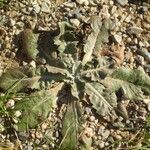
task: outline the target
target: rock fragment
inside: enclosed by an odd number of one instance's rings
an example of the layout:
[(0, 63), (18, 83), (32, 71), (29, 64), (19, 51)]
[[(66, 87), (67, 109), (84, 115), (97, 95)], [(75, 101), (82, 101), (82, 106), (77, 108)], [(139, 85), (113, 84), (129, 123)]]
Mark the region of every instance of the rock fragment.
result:
[(128, 0), (116, 0), (116, 2), (122, 6), (124, 6), (128, 4)]
[(50, 13), (50, 8), (48, 4), (44, 2), (43, 2), (41, 6), (41, 11), (45, 13)]
[(87, 5), (85, 6), (89, 5), (89, 1), (87, 0), (76, 0), (77, 3), (81, 5)]
[(80, 21), (77, 19), (70, 19), (70, 22), (74, 25), (72, 26), (78, 27), (80, 25)]
[(139, 27), (135, 26), (131, 27), (130, 26), (127, 30), (127, 31), (130, 35), (133, 34), (138, 35), (142, 33), (143, 31), (143, 29)]

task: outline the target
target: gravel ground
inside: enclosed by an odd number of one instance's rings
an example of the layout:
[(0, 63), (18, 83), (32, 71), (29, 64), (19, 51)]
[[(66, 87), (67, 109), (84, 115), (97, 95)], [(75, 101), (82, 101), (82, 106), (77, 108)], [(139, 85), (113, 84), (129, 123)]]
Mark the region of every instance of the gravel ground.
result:
[[(142, 67), (150, 75), (150, 1), (148, 0), (113, 0), (72, 0), (68, 1), (62, 0), (26, 0), (21, 1), (11, 0), (9, 4), (0, 9), (0, 76), (7, 68), (20, 66), (29, 63), (33, 66), (36, 66), (36, 62), (27, 60), (21, 55), (19, 44), (20, 38), (20, 34), (24, 29), (25, 26), (29, 26), (38, 33), (49, 31), (53, 31), (58, 29), (58, 23), (65, 20), (70, 22), (75, 27), (77, 36), (79, 37), (85, 35), (81, 42), (82, 42), (86, 39), (90, 32), (90, 28), (89, 24), (91, 16), (98, 15), (104, 18), (109, 16), (115, 25), (115, 29), (111, 33), (111, 40), (124, 47), (123, 54), (119, 60), (117, 61), (119, 65), (128, 66), (131, 68), (135, 68)], [(146, 121), (146, 117), (149, 115), (150, 107), (150, 98), (148, 97), (143, 102), (139, 101), (134, 101), (124, 100), (118, 104), (118, 108), (124, 110), (124, 114), (113, 112), (110, 116), (102, 117), (96, 114), (91, 105), (84, 102), (80, 103), (83, 110), (83, 114), (85, 121), (82, 125), (84, 129), (83, 136), (84, 134), (92, 139), (92, 145), (91, 150), (98, 150), (105, 149), (103, 150), (136, 149), (135, 145), (141, 147), (143, 143), (140, 133), (144, 130), (144, 126)], [(38, 129), (31, 130), (27, 133), (22, 132), (18, 133), (17, 131), (13, 130), (6, 132), (6, 125), (4, 125), (4, 118), (0, 117), (0, 140), (1, 142), (0, 147), (6, 145), (10, 148), (16, 148), (26, 150), (30, 150), (34, 149), (43, 150), (56, 149), (54, 142), (58, 144), (61, 139), (60, 131), (62, 127), (61, 122), (63, 114), (65, 110), (65, 103), (59, 108), (55, 108), (46, 121), (39, 125)], [(12, 108), (15, 102), (11, 99), (6, 104), (6, 108)], [(110, 46), (107, 44), (106, 48)], [(115, 46), (112, 51), (116, 49)], [(9, 120), (8, 123), (10, 125)]]

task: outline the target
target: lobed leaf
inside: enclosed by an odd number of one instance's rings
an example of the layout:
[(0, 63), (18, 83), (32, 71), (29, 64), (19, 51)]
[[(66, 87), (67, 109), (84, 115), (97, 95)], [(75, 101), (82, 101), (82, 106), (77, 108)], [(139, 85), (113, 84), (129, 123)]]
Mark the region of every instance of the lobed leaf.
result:
[(111, 21), (110, 19), (106, 19), (102, 22), (100, 18), (100, 17), (96, 16), (98, 17), (94, 17), (91, 23), (91, 24), (93, 31), (88, 37), (86, 42), (84, 46), (84, 50), (82, 50), (86, 53), (85, 54), (82, 61), (82, 62), (84, 66), (87, 62), (91, 61), (92, 57), (92, 54), (95, 54), (96, 56), (100, 55), (100, 52), (102, 49), (103, 42), (104, 43), (108, 42), (109, 32), (109, 31), (111, 28)]
[(64, 115), (62, 122), (62, 134), (63, 138), (61, 143), (60, 145), (60, 149), (63, 150), (67, 150), (67, 149), (71, 150), (75, 150), (77, 149), (77, 145), (78, 139), (77, 140), (78, 130), (78, 119), (76, 107), (78, 105), (74, 105), (73, 101), (71, 104), (67, 106), (67, 110), (65, 114)]
[(4, 90), (5, 91), (9, 89), (10, 87), (12, 91), (12, 92), (16, 92), (22, 90), (23, 90), (27, 87), (31, 85), (35, 82), (41, 78), (39, 76), (33, 77), (35, 72), (35, 70), (33, 68), (25, 67), (24, 68), (20, 68), (10, 69), (5, 72), (0, 78), (0, 88)]
[(150, 93), (150, 77), (145, 73), (143, 69), (131, 69), (123, 67), (113, 72), (112, 76), (113, 78), (122, 80), (132, 83), (136, 86), (138, 86), (144, 91)]
[(28, 88), (35, 89), (41, 89), (41, 88), (46, 86), (53, 81), (62, 81), (65, 77), (65, 76), (58, 74), (53, 74), (48, 72), (43, 68), (36, 69), (31, 67), (23, 67), (21, 68), (10, 69), (8, 70), (0, 77), (0, 88), (4, 90), (5, 91), (10, 90), (10, 92), (26, 91)]
[[(21, 115), (19, 119), (18, 126), (19, 131), (23, 131), (30, 128), (35, 128), (36, 126), (47, 118), (48, 114), (51, 110), (56, 104), (56, 98), (57, 98), (55, 94), (54, 94), (49, 90), (43, 90), (43, 91), (32, 93), (32, 94), (21, 99), (21, 100), (17, 102), (15, 106), (15, 110), (14, 111), (18, 110), (21, 111)], [(59, 91), (55, 91), (56, 93)]]
[(61, 22), (59, 25), (60, 31), (59, 35), (54, 38), (54, 44), (58, 46), (58, 51), (61, 53), (72, 54), (76, 52), (76, 48), (77, 42), (75, 36), (75, 35), (72, 30), (73, 30), (73, 28), (69, 23), (64, 21), (65, 22)]
[(103, 81), (100, 82), (107, 88), (107, 91), (114, 92), (118, 92), (116, 91), (122, 90), (122, 93), (125, 98), (130, 99), (137, 99), (142, 100), (144, 95), (143, 91), (149, 94), (150, 92), (150, 77), (145, 73), (142, 70), (132, 69), (122, 67), (122, 68), (119, 69), (114, 71), (110, 77), (106, 77)]
[(85, 92), (88, 96), (89, 95), (90, 102), (93, 104), (93, 108), (96, 109), (98, 114), (103, 115), (109, 114), (109, 113), (113, 108), (114, 107), (117, 105), (117, 100), (113, 93), (112, 94), (110, 93), (106, 95), (104, 92), (105, 87), (101, 84), (96, 82), (92, 83), (85, 83)]

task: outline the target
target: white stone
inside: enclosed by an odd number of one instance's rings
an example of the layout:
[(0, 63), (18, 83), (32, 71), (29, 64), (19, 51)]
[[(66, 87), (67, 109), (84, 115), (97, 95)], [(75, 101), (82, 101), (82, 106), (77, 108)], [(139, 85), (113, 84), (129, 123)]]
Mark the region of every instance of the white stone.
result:
[(10, 99), (6, 104), (6, 108), (10, 108), (14, 106), (15, 102), (13, 99)]
[(144, 43), (140, 41), (139, 44), (140, 47), (144, 47), (146, 45), (142, 44)]
[(41, 126), (42, 130), (45, 130), (47, 128), (48, 124), (47, 123), (43, 123)]
[(76, 7), (76, 3), (72, 2), (68, 2), (64, 3), (64, 6), (71, 8), (75, 8)]
[(33, 6), (36, 13), (39, 13), (41, 9), (41, 7), (37, 4), (36, 4)]
[(125, 22), (129, 23), (130, 22), (132, 17), (131, 16), (130, 14), (129, 17), (128, 15), (125, 19)]
[(119, 5), (124, 6), (128, 4), (128, 0), (116, 0), (118, 4), (121, 4)]
[(94, 122), (95, 121), (95, 117), (93, 116), (91, 116), (90, 119), (91, 122)]
[(0, 125), (0, 132), (3, 132), (5, 129), (3, 125), (1, 123)]
[(17, 117), (21, 116), (21, 112), (17, 110), (14, 115)]
[(15, 52), (11, 52), (10, 56), (11, 58), (15, 58), (16, 54)]
[(101, 142), (99, 145), (100, 150), (101, 149), (105, 147), (105, 142)]
[(89, 1), (87, 0), (76, 0), (77, 3), (81, 5), (87, 5), (85, 6), (89, 5)]
[(74, 25), (72, 26), (79, 27), (80, 23), (81, 22), (77, 19), (70, 19), (70, 22)]
[(41, 4), (41, 11), (46, 13), (50, 13), (50, 6), (48, 6), (48, 4), (44, 2)]
[(36, 68), (36, 62), (32, 60), (29, 64), (33, 67)]
[(143, 41), (143, 43), (145, 47), (149, 47), (150, 45), (147, 41)]
[(12, 19), (10, 19), (10, 23), (12, 27), (13, 26), (16, 24), (16, 21)]
[(26, 66), (28, 63), (24, 61), (22, 63), (23, 66)]
[(148, 111), (150, 111), (150, 99), (144, 99), (143, 101), (147, 106)]
[(85, 134), (89, 137), (93, 137), (94, 136), (94, 132), (93, 128), (87, 127), (85, 130)]
[(114, 14), (116, 12), (117, 8), (118, 7), (114, 5), (111, 9), (111, 14)]
[(116, 41), (116, 42), (120, 44), (122, 41), (122, 36), (115, 34), (114, 37)]
[(139, 27), (135, 26), (131, 27), (130, 26), (127, 30), (129, 34), (136, 34), (137, 35), (143, 32), (143, 29)]
[(90, 114), (91, 112), (91, 108), (89, 107), (85, 107), (85, 110), (87, 114)]
[(18, 122), (19, 121), (15, 118), (13, 118), (13, 122), (17, 124)]
[(42, 133), (37, 131), (36, 134), (35, 134), (38, 139), (39, 139), (43, 138), (43, 134)]
[(103, 132), (102, 137), (103, 139), (107, 139), (109, 137), (110, 133), (110, 131), (109, 130), (105, 130), (105, 132)]

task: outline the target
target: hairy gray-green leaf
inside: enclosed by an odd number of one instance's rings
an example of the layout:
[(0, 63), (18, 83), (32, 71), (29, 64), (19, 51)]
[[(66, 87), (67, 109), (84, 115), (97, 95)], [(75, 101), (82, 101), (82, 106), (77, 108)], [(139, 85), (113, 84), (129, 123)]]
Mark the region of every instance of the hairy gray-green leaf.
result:
[(102, 49), (102, 47), (103, 43), (108, 42), (109, 32), (109, 31), (111, 28), (111, 23), (110, 19), (105, 19), (101, 24), (101, 19), (98, 17), (96, 17), (92, 19), (92, 21), (91, 25), (93, 29), (93, 32), (89, 35), (85, 45), (84, 46), (84, 50), (85, 54), (82, 61), (83, 65), (84, 65), (89, 61), (92, 59), (92, 54), (95, 53), (97, 55)]
[(23, 51), (27, 56), (29, 59), (36, 59), (37, 53), (38, 55), (38, 49), (37, 51), (38, 46), (37, 42), (38, 40), (37, 35), (35, 35), (31, 29), (26, 29), (21, 33), (22, 37), (22, 47)]
[(69, 75), (69, 72), (65, 69), (53, 66), (47, 65), (46, 66), (46, 67), (48, 71), (49, 72), (55, 74), (59, 74), (57, 73), (64, 75)]
[(95, 45), (97, 38), (97, 34), (98, 36), (97, 32), (92, 32), (88, 37), (85, 45), (84, 46), (84, 50), (85, 54), (82, 61), (83, 65), (84, 65), (89, 61), (92, 59), (92, 55)]
[(80, 71), (80, 75), (83, 77), (90, 79), (92, 81), (99, 81), (109, 74), (113, 72), (111, 71), (113, 70), (109, 69), (109, 67), (112, 63), (109, 59), (108, 57), (102, 57), (104, 56), (96, 58), (95, 58), (91, 61), (86, 64), (83, 68), (84, 69)]
[(43, 91), (37, 92), (34, 93), (21, 99), (21, 100), (16, 103), (15, 107), (15, 111), (17, 110), (21, 111), (21, 115), (19, 119), (18, 126), (19, 130), (22, 131), (23, 131), (29, 128), (34, 128), (40, 123), (45, 120), (49, 112), (51, 111), (52, 107), (56, 105), (56, 96), (49, 90), (45, 91), (44, 89)]
[(33, 68), (25, 67), (24, 68), (20, 68), (10, 69), (5, 72), (0, 78), (0, 88), (1, 88), (5, 91), (9, 89), (10, 87), (12, 91), (12, 92), (16, 92), (22, 90), (31, 85), (35, 82), (41, 78), (39, 76), (33, 77), (35, 73), (35, 70)]
[(90, 102), (93, 104), (93, 108), (96, 109), (98, 114), (103, 115), (109, 114), (110, 110), (114, 109), (112, 108), (115, 107), (117, 105), (116, 100), (118, 100), (114, 97), (115, 98), (111, 99), (112, 95), (111, 94), (106, 96), (103, 95), (105, 94), (104, 91), (105, 87), (101, 84), (96, 82), (92, 83), (85, 83), (85, 92), (88, 96), (89, 95)]
[(54, 44), (58, 46), (58, 50), (60, 53), (65, 52), (67, 54), (72, 54), (76, 52), (76, 48), (77, 42), (75, 36), (75, 35), (72, 30), (73, 30), (73, 27), (67, 22), (61, 22), (59, 25), (60, 31), (59, 35), (54, 38)]
[(72, 70), (72, 67), (75, 62), (72, 56), (64, 53), (60, 53), (59, 56), (62, 63), (65, 69), (66, 67), (68, 71)]
[(77, 111), (75, 107), (77, 106), (72, 103), (71, 104), (67, 106), (67, 110), (65, 114), (64, 115), (62, 122), (62, 134), (63, 138), (60, 145), (60, 149), (63, 150), (76, 150), (77, 148), (77, 140), (78, 128), (78, 124)]
[(132, 69), (121, 67), (123, 68), (117, 69), (119, 70), (114, 71), (110, 77), (107, 77), (102, 81), (101, 82), (107, 89), (110, 92), (117, 92), (118, 90), (122, 90), (123, 94), (124, 97), (130, 99), (137, 99), (142, 100), (143, 98), (143, 91), (147, 93), (150, 93), (150, 77), (145, 73), (142, 70)]
[(27, 89), (27, 88), (38, 89), (42, 88), (43, 87), (42, 85), (46, 86), (52, 81), (63, 81), (63, 80), (65, 76), (57, 74), (48, 73), (46, 70), (42, 69), (38, 69), (27, 67), (23, 67), (21, 68), (11, 69), (6, 71), (0, 78), (0, 88), (6, 91), (9, 89), (10, 89), (10, 92), (14, 92), (23, 91)]
[(131, 69), (122, 67), (122, 68), (119, 69), (115, 71), (114, 72), (112, 75), (113, 78), (122, 80), (132, 83), (136, 86), (138, 86), (144, 91), (150, 93), (150, 79), (149, 75), (146, 74), (143, 69)]

